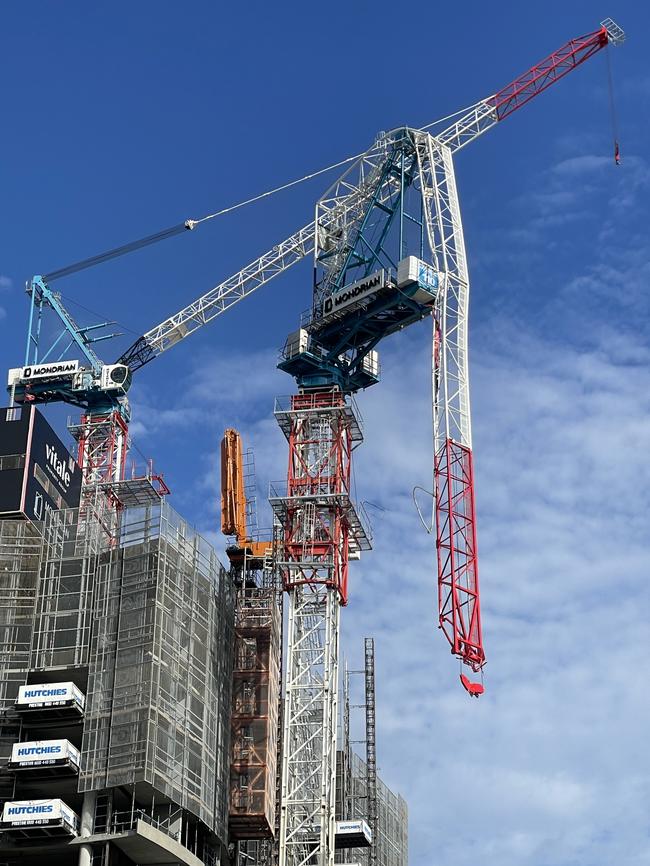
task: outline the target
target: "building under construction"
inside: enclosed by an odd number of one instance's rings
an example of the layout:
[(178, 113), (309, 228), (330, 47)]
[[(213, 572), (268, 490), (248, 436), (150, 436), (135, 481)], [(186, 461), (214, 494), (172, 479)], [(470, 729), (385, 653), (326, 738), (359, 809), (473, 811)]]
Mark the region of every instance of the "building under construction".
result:
[[(272, 866), (277, 860), (282, 633), (282, 597), (276, 576), (278, 538), (261, 542), (236, 533), (228, 549), (230, 568), (226, 571), (212, 547), (159, 496), (148, 477), (71, 493), (78, 507), (65, 507), (58, 488), (70, 487), (64, 474), (51, 473), (48, 502), (40, 482), (34, 489), (45, 505), (40, 522), (19, 502), (25, 476), (44, 479), (48, 469), (42, 456), (20, 451), (20, 435), (0, 474), (0, 490), (14, 498), (0, 523), (0, 791), (1, 798), (0, 861), (5, 866), (34, 866), (46, 860), (54, 866), (128, 866), (132, 864), (256, 864)], [(64, 446), (34, 407), (7, 410), (4, 426), (30, 422), (62, 456)]]
[[(406, 802), (402, 796), (390, 790), (378, 776), (375, 785), (376, 810), (372, 846), (356, 849), (354, 853), (354, 861), (365, 866), (408, 866), (408, 808)], [(368, 785), (368, 765), (355, 751), (349, 749), (346, 755), (342, 749), (337, 755), (337, 788), (342, 793), (337, 810), (337, 818), (341, 821), (353, 821), (358, 816), (368, 814), (369, 791), (372, 787)], [(337, 858), (342, 863), (350, 862), (346, 854)]]
[[(81, 509), (51, 510), (43, 524), (14, 519), (0, 521), (1, 724), (0, 787), (4, 803), (0, 840), (0, 861), (7, 864), (51, 864), (224, 863), (228, 841), (228, 782), (235, 609), (234, 585), (212, 548), (164, 502), (158, 500), (114, 510), (87, 501)], [(134, 492), (125, 481), (125, 501)], [(136, 485), (135, 498), (142, 497), (142, 485)]]
[[(336, 815), (339, 827), (350, 826), (350, 833), (355, 833), (360, 821), (367, 823), (372, 844), (354, 850), (354, 861), (365, 866), (408, 866), (408, 810), (406, 802), (400, 795), (391, 791), (377, 773), (375, 674), (375, 653), (374, 638), (364, 638), (364, 668), (352, 671), (346, 667), (343, 683), (343, 696), (340, 726), (339, 748), (336, 757)], [(351, 718), (353, 709), (363, 711), (363, 738), (353, 740)], [(363, 679), (363, 693), (352, 688), (355, 673)], [(336, 854), (337, 863), (349, 863), (348, 851)], [(365, 746), (365, 760), (352, 748)]]
[[(181, 224), (28, 281), (30, 307), (24, 364), (8, 371), (9, 408), (0, 413), (0, 741), (0, 864), (107, 866), (138, 864), (333, 866), (336, 857), (349, 864), (404, 866), (406, 858), (406, 808), (376, 777), (374, 651), (365, 643), (366, 761), (351, 752), (348, 724), (342, 750), (337, 737), (341, 610), (349, 603), (349, 566), (371, 548), (372, 535), (362, 508), (354, 500), (353, 453), (365, 437), (355, 394), (380, 382), (379, 346), (385, 338), (432, 318), (433, 501), (439, 625), (453, 655), (465, 666), (459, 680), (471, 697), (479, 698), (485, 685), (469, 678), (486, 665), (481, 619), (468, 358), (469, 273), (454, 165), (456, 154), (609, 45), (622, 45), (626, 34), (609, 18), (598, 29), (571, 40), (500, 90), (442, 121), (380, 133), (366, 151), (345, 161), (345, 171), (317, 200), (313, 220), (143, 334), (111, 364), (100, 360), (93, 345), (120, 335), (103, 332), (110, 322), (77, 324), (51, 283), (198, 226), (218, 213)], [(125, 481), (131, 411), (127, 394), (138, 371), (297, 263), (312, 256), (311, 303), (285, 341), (278, 367), (293, 377), (295, 392), (276, 401), (274, 413), (288, 447), (287, 476), (269, 489), (274, 529), (264, 540), (247, 523), (244, 464), (237, 435), (226, 435), (224, 454), (227, 470), (222, 502), (230, 568), (223, 568), (214, 550), (162, 501), (165, 485), (151, 473)], [(36, 408), (61, 401), (82, 410), (69, 428), (78, 445), (75, 461)]]

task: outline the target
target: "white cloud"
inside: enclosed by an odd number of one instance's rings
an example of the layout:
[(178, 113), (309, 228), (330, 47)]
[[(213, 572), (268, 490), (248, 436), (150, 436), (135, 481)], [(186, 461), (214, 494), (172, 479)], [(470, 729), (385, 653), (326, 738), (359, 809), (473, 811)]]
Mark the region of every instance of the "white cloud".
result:
[(429, 474), (427, 387), (420, 374), (404, 375), (406, 359), (412, 371), (427, 370), (426, 346), (401, 343), (384, 361), (385, 381), (362, 400), (369, 427), (368, 440), (358, 453), (357, 472), (363, 495), (389, 505), (375, 549), (352, 575), (353, 598), (344, 618), (346, 643), (373, 632), (377, 638), (380, 761), (388, 781), (404, 793), (411, 807), (411, 862), (459, 866), (481, 863), (516, 865), (642, 863), (646, 850), (644, 807), (638, 802), (650, 765), (640, 749), (650, 704), (638, 685), (636, 661), (648, 646), (646, 564), (650, 470), (645, 457), (650, 439), (649, 408), (650, 372), (638, 361), (647, 354), (643, 345), (622, 336), (612, 345), (605, 329), (589, 353), (520, 329), (496, 341), (474, 336), (473, 379), (477, 487), (487, 663), (487, 692), (480, 702), (470, 702), (461, 690), (434, 621), (434, 546), (422, 531), (409, 499), (411, 485)]
[[(646, 457), (650, 433), (648, 348), (640, 339), (602, 325), (585, 349), (534, 328), (506, 327), (501, 320), (497, 329), (489, 321), (474, 330), (472, 362), (473, 403), (487, 691), (480, 701), (470, 701), (458, 682), (458, 669), (436, 624), (434, 541), (422, 529), (410, 496), (413, 485), (431, 486), (431, 431), (427, 324), (389, 342), (383, 353), (384, 382), (359, 397), (367, 439), (354, 455), (358, 499), (374, 502), (384, 510), (374, 509), (375, 549), (351, 566), (351, 599), (342, 617), (342, 646), (353, 667), (358, 666), (363, 635), (376, 637), (379, 763), (386, 782), (407, 797), (411, 816), (411, 864), (424, 866), (460, 866), (488, 863), (503, 866), (603, 866), (646, 863), (645, 810), (650, 763), (642, 747), (650, 705), (644, 689), (644, 654), (647, 647), (647, 521), (650, 473)], [(268, 481), (283, 476), (287, 449), (271, 415), (272, 397), (288, 380), (268, 371), (254, 388), (254, 398), (237, 384), (250, 363), (244, 355), (213, 362), (210, 381), (223, 382), (225, 370), (240, 371), (206, 401), (213, 425), (235, 418), (247, 444), (254, 444), (261, 499)], [(217, 501), (217, 437), (206, 454), (197, 496)], [(261, 353), (255, 365), (273, 364), (273, 353)]]
[[(351, 599), (342, 617), (342, 645), (354, 668), (360, 656), (362, 635), (374, 635), (377, 649), (378, 753), (383, 778), (409, 800), (411, 864), (418, 866), (612, 866), (648, 866), (647, 823), (650, 763), (644, 744), (650, 704), (645, 687), (645, 657), (649, 643), (647, 579), (650, 417), (650, 351), (644, 334), (649, 254), (642, 230), (628, 232), (622, 244), (614, 206), (605, 221), (594, 218), (595, 235), (614, 237), (569, 279), (555, 286), (546, 317), (536, 321), (529, 303), (524, 316), (497, 302), (472, 324), (472, 386), (487, 693), (477, 702), (468, 698), (458, 682), (458, 668), (436, 623), (435, 541), (424, 532), (410, 497), (416, 483), (430, 489), (432, 461), (428, 326), (414, 328), (383, 346), (384, 382), (359, 397), (367, 439), (355, 454), (357, 498), (374, 503), (375, 549), (350, 567)], [(146, 426), (158, 436), (172, 437), (202, 425), (202, 469), (192, 495), (215, 542), (218, 437), (211, 434), (232, 423), (255, 449), (260, 499), (268, 481), (283, 477), (287, 447), (272, 418), (273, 395), (289, 391), (288, 378), (276, 372), (274, 351), (200, 358), (201, 378), (190, 376), (180, 398), (162, 413), (144, 390), (134, 397), (148, 407)], [(509, 266), (519, 269), (548, 255), (548, 228), (560, 208), (575, 223), (598, 193), (602, 158), (580, 157), (558, 163), (528, 200), (533, 218), (479, 260), (492, 266), (509, 249)], [(648, 176), (644, 162), (630, 160), (631, 170), (621, 180), (620, 196), (636, 215)], [(582, 190), (565, 193), (564, 186), (579, 183)]]
[[(0, 293), (7, 292), (11, 290), (13, 285), (13, 281), (8, 277), (0, 274)], [(0, 322), (7, 318), (7, 312), (6, 307), (0, 306)]]

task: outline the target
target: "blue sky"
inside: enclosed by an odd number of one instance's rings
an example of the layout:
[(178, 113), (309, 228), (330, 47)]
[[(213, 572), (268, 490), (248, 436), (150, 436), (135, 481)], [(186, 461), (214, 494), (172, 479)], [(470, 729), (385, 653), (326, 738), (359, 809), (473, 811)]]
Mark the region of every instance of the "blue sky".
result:
[[(434, 619), (434, 551), (411, 503), (412, 487), (430, 482), (431, 448), (428, 322), (388, 340), (382, 351), (384, 382), (359, 397), (368, 435), (355, 463), (359, 497), (374, 504), (376, 548), (353, 568), (351, 602), (343, 617), (343, 646), (354, 667), (360, 663), (363, 635), (375, 635), (377, 648), (379, 761), (384, 778), (410, 802), (411, 866), (638, 866), (650, 863), (646, 672), (650, 407), (648, 153), (650, 73), (645, 42), (650, 16), (643, 3), (547, 2), (532, 15), (529, 4), (471, 2), (447, 6), (420, 3), (238, 4), (153, 2), (92, 4), (69, 2), (16, 4), (4, 10), (0, 52), (3, 76), (0, 235), (0, 332), (4, 367), (22, 364), (27, 311), (23, 280), (257, 193), (365, 149), (381, 128), (423, 124), (492, 93), (569, 38), (594, 29), (609, 14), (627, 30), (628, 42), (612, 56), (623, 166), (614, 167), (605, 60), (601, 55), (458, 155), (456, 163), (472, 283), (470, 355), (488, 693), (478, 702), (467, 700)], [(285, 475), (286, 449), (272, 417), (273, 397), (291, 391), (292, 381), (274, 369), (277, 350), (310, 301), (310, 265), (306, 261), (143, 370), (132, 391), (135, 444), (165, 472), (176, 508), (218, 543), (218, 442), (225, 426), (237, 425), (255, 448), (261, 501), (268, 482)], [(326, 181), (319, 179), (135, 255), (58, 283), (77, 319), (88, 321), (81, 305), (123, 323), (126, 337), (101, 355), (108, 362), (140, 334), (308, 222)], [(50, 413), (62, 432), (68, 409)]]

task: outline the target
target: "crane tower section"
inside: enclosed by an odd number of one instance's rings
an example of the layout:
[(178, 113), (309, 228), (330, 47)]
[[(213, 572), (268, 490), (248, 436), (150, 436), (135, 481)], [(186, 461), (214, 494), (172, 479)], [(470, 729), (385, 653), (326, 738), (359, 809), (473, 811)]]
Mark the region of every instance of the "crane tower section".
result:
[[(452, 148), (427, 132), (404, 127), (385, 134), (339, 179), (318, 203), (316, 216), (315, 281), (312, 309), (303, 321), (305, 327), (288, 338), (280, 367), (293, 374), (301, 388), (337, 387), (347, 394), (372, 384), (380, 378), (376, 347), (383, 338), (427, 316), (434, 316), (433, 394), (439, 602), (439, 622), (453, 653), (476, 672), (485, 662), (481, 633), (474, 495), (467, 344), (469, 281), (461, 217), (455, 179)], [(343, 210), (340, 202), (353, 198), (360, 206)], [(330, 218), (332, 210), (342, 215), (336, 222)]]
[(347, 602), (347, 572), (349, 559), (370, 548), (370, 533), (351, 499), (351, 458), (353, 447), (362, 440), (360, 418), (353, 400), (337, 390), (307, 392), (276, 400), (275, 416), (290, 446), (287, 483), (271, 485), (270, 503), (283, 532), (277, 563), (289, 603), (282, 760), (279, 866), (330, 866), (334, 863), (335, 811), (335, 787), (339, 619), (341, 606)]

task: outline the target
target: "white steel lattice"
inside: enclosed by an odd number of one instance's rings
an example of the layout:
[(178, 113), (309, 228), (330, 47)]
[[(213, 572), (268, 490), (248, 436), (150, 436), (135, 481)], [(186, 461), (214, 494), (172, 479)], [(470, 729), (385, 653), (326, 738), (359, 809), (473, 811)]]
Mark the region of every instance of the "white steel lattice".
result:
[(434, 313), (434, 392), (433, 396), (435, 453), (450, 439), (470, 448), (472, 444), (469, 393), (467, 338), (467, 321), (469, 294), (469, 281), (462, 225), (451, 150), (426, 133), (415, 133), (419, 166), (420, 181), (430, 253), (434, 266), (445, 275), (444, 284), (437, 297)]
[(334, 186), (326, 198), (319, 202), (316, 222), (310, 223), (190, 304), (147, 332), (122, 357), (137, 367), (139, 363), (130, 359), (143, 350), (145, 361), (160, 354), (218, 316), (281, 273), (313, 252), (315, 245), (323, 247), (330, 225), (335, 235), (345, 231), (346, 225), (355, 225), (376, 191), (376, 185), (386, 153), (387, 143), (373, 145)]
[[(450, 644), (452, 653), (477, 672), (485, 663), (481, 627), (468, 369), (467, 332), (469, 281), (462, 226), (454, 174), (452, 150), (426, 133), (416, 133), (421, 191), (431, 257), (434, 265), (445, 276), (434, 306), (432, 370), (434, 429), (434, 484), (438, 578), (439, 624)], [(470, 694), (479, 695), (483, 687), (460, 677)]]
[(336, 736), (339, 626), (340, 606), (337, 591), (331, 587), (304, 584), (293, 587), (289, 595), (288, 640), (282, 770), (282, 788), (280, 834), (280, 866), (330, 866), (334, 861)]
[(338, 654), (340, 605), (346, 601), (349, 549), (368, 549), (369, 542), (349, 497), (352, 442), (361, 440), (360, 426), (352, 405), (338, 390), (294, 395), (288, 404), (276, 403), (276, 415), (289, 443), (289, 468), (286, 489), (272, 486), (270, 501), (283, 532), (283, 543), (277, 563), (289, 603), (283, 737), (279, 866), (331, 866), (334, 862)]
[(360, 156), (332, 186), (321, 197), (316, 206), (316, 227), (315, 257), (324, 269), (324, 275), (320, 280), (315, 301), (319, 301), (333, 290), (346, 259), (357, 244), (364, 221), (367, 217), (369, 204), (373, 199), (380, 206), (401, 193), (401, 177), (386, 170), (390, 162), (390, 155), (397, 142), (404, 138), (405, 130), (399, 129), (381, 136), (370, 149)]

